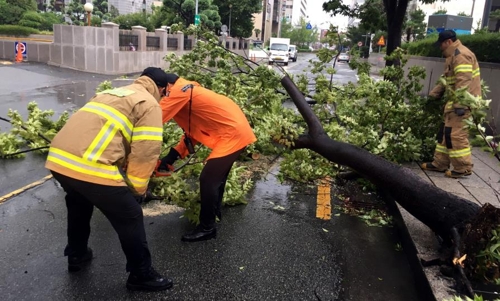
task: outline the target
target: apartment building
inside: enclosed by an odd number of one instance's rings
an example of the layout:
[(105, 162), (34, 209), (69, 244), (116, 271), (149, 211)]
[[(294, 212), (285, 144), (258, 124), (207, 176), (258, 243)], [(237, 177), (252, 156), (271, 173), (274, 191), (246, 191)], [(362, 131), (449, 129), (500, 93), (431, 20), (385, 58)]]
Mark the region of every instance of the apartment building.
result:
[(424, 11), (427, 17), (439, 10), (445, 10), (450, 15), (457, 15), (460, 13), (465, 13), (473, 18), (473, 29), (477, 27), (479, 23), (482, 28), (486, 27), (491, 31), (498, 31), (496, 20), (489, 18), (490, 13), (500, 8), (500, 0), (451, 0), (447, 2), (436, 1), (434, 4), (423, 4), (416, 0), (412, 0), (409, 4), (409, 9), (414, 9), (418, 8)]
[[(151, 8), (153, 3), (159, 1), (147, 0), (108, 0), (108, 4), (109, 8), (112, 5), (117, 8), (120, 14), (126, 14), (140, 12), (151, 12), (152, 10)], [(53, 4), (59, 12), (63, 7), (67, 5), (74, 0), (56, 0)], [(44, 9), (43, 8), (43, 4), (49, 4), (51, 0), (37, 0), (37, 3), (40, 10)], [(87, 2), (93, 2), (90, 0), (77, 0), (84, 4)]]
[[(283, 1), (284, 9), (284, 13), (283, 18), (288, 22), (294, 25), (298, 24), (301, 18), (307, 19), (308, 17), (308, 4), (307, 0), (285, 0)], [(308, 0), (311, 1), (315, 1), (313, 0)]]
[(254, 21), (254, 29), (259, 29), (261, 34), (257, 37), (253, 33), (252, 38), (261, 40), (265, 42), (269, 40), (273, 36), (279, 36), (280, 34), (282, 20), (285, 12), (285, 4), (286, 0), (262, 0), (262, 13), (258, 13), (253, 15)]
[(152, 0), (108, 0), (108, 5), (110, 6), (112, 5), (117, 8), (120, 14), (125, 14), (141, 12), (146, 12), (151, 13), (152, 9), (151, 8), (154, 1)]

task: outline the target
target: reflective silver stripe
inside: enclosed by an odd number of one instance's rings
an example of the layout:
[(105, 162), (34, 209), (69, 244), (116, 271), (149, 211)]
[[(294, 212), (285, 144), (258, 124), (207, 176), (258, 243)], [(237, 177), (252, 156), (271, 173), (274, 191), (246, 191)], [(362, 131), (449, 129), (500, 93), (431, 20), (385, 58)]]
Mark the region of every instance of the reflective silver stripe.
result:
[[(75, 166), (86, 170), (91, 172), (93, 173), (88, 173), (86, 174), (100, 176), (97, 174), (104, 174), (114, 176), (113, 179), (120, 178), (122, 178), (121, 174), (119, 173), (117, 168), (114, 170), (108, 170), (97, 167), (96, 167), (81, 163), (66, 157), (60, 154), (50, 151), (49, 153), (49, 157), (53, 157), (57, 159), (61, 160), (73, 166)], [(89, 162), (89, 164), (94, 164), (96, 163)], [(64, 166), (67, 167), (69, 166)], [(74, 168), (69, 168), (72, 169)]]
[[(126, 123), (128, 122), (124, 120), (113, 112), (101, 106), (95, 105), (91, 103), (87, 103), (82, 109), (86, 108), (99, 111), (108, 115), (115, 121), (119, 124), (121, 125), (121, 130), (123, 130), (128, 134), (127, 139), (130, 143), (130, 138), (132, 135), (132, 128)], [(122, 117), (126, 118), (125, 116)]]
[[(97, 154), (102, 148), (106, 148), (109, 143), (110, 140), (108, 140), (109, 136), (115, 134), (114, 130), (115, 126), (112, 122), (107, 128), (104, 134), (102, 135), (97, 143), (94, 148), (90, 152), (87, 158), (89, 160), (94, 162), (94, 158)], [(106, 140), (108, 142), (105, 144)]]

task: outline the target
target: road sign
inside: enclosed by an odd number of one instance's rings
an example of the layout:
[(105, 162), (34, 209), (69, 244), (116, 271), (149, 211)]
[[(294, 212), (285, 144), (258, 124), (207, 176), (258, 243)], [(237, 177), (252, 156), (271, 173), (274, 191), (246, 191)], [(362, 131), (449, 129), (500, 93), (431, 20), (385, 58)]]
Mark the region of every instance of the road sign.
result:
[(312, 25), (309, 23), (307, 23), (306, 28), (307, 30), (311, 30), (312, 29)]
[(222, 33), (223, 32), (224, 33), (225, 31), (226, 33), (228, 29), (227, 25), (223, 24), (220, 29)]
[(23, 58), (26, 58), (27, 56), (27, 44), (24, 42), (18, 43), (20, 42), (15, 42), (15, 55), (17, 55), (18, 49), (19, 48), (20, 48), (22, 52)]
[(385, 43), (384, 36), (381, 36), (378, 42), (377, 43), (378, 46), (385, 46)]
[(357, 44), (359, 47), (363, 46), (363, 42), (359, 41)]
[(199, 25), (200, 23), (200, 15), (198, 14), (196, 15), (195, 16), (195, 25)]

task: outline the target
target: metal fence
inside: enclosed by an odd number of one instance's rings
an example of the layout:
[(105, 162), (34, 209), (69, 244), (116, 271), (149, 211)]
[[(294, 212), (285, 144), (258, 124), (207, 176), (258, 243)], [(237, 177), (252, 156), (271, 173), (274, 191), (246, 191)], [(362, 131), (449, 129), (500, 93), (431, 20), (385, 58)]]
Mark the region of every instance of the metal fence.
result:
[(119, 50), (122, 51), (137, 51), (138, 47), (139, 40), (137, 35), (133, 35), (121, 34), (119, 36)]
[(184, 50), (192, 50), (192, 41), (194, 40), (186, 38), (184, 40)]
[(168, 38), (167, 41), (167, 47), (168, 49), (177, 50), (178, 48), (178, 39), (176, 38)]
[(147, 36), (146, 39), (146, 50), (149, 51), (156, 51), (160, 50), (160, 37)]

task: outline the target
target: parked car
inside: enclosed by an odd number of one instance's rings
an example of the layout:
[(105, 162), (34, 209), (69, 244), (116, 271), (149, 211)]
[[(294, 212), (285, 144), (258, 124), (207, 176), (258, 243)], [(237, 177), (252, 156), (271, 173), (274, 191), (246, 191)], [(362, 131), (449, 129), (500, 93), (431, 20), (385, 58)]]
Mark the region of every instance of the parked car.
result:
[(339, 62), (343, 61), (349, 63), (350, 59), (350, 55), (347, 53), (340, 53), (337, 59), (338, 63)]
[(296, 45), (290, 45), (289, 50), (289, 59), (293, 61), (294, 62), (298, 61), (297, 60), (298, 52), (298, 47), (297, 49)]

